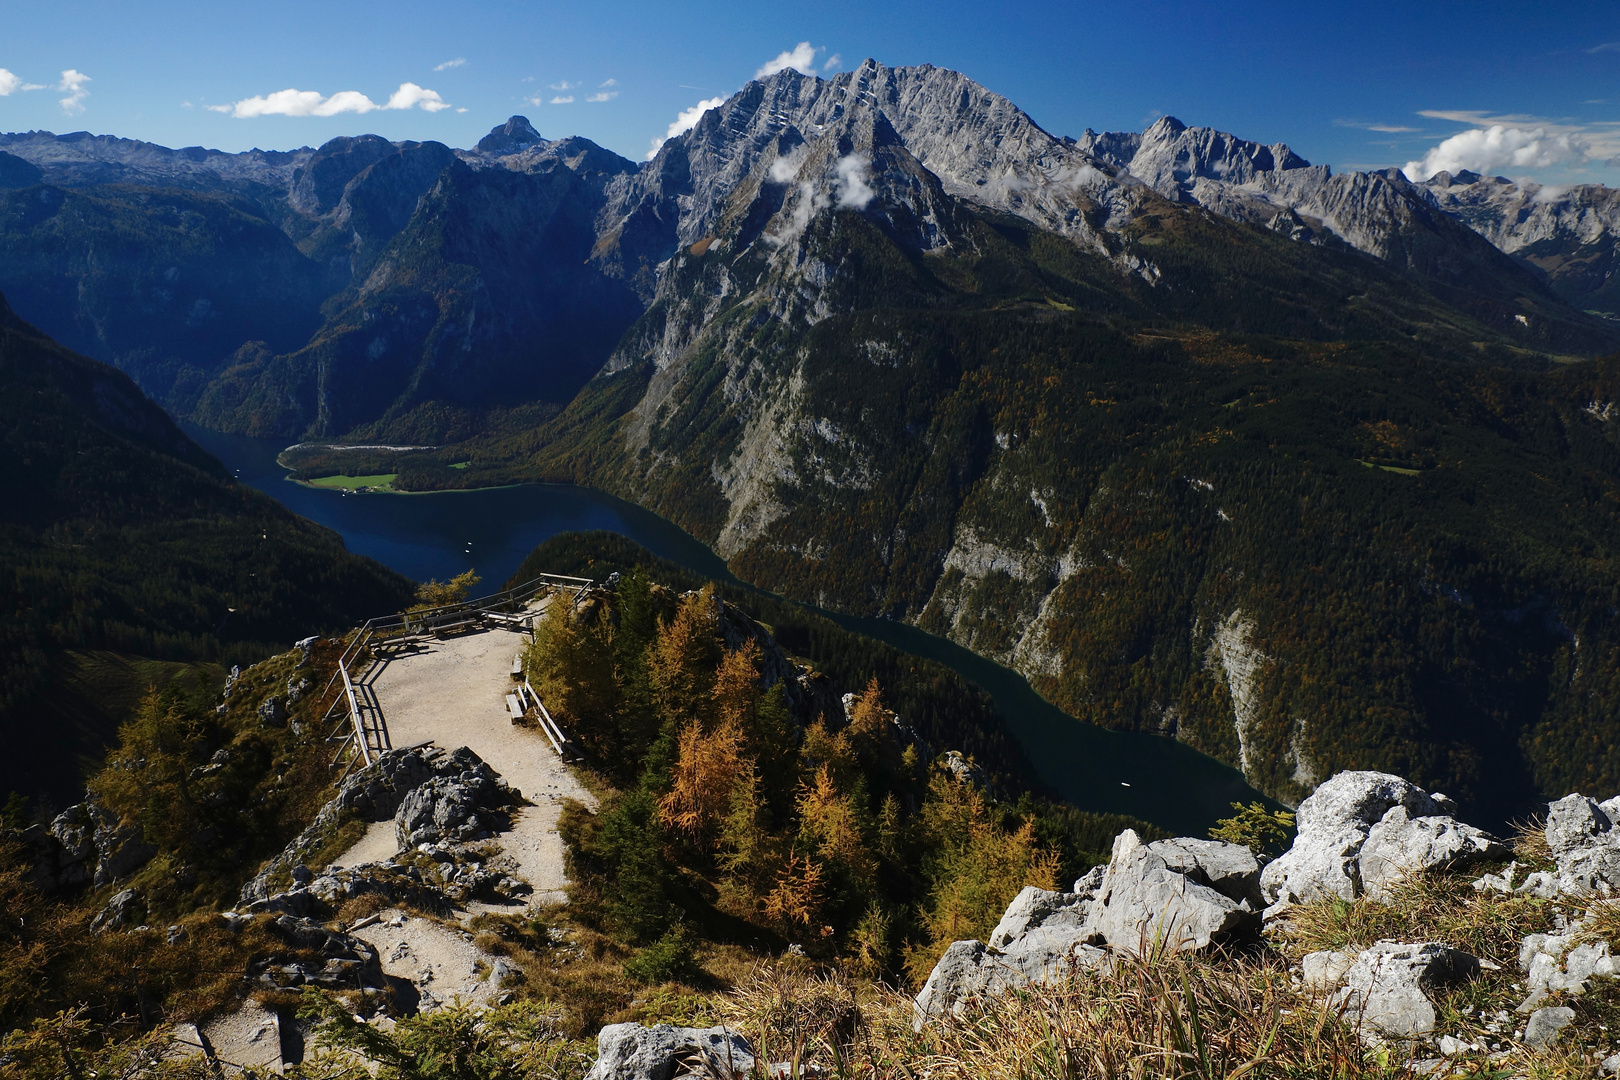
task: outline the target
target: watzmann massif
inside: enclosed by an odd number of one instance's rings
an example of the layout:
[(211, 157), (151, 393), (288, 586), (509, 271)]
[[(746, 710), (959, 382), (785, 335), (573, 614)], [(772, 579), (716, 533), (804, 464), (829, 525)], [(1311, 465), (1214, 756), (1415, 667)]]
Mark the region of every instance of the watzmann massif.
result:
[(20, 317), (70, 348), (118, 366), (173, 414), (222, 430), (299, 440), (432, 444), (384, 463), (402, 488), (421, 490), (546, 478), (600, 486), (666, 515), (723, 554), (740, 578), (828, 607), (905, 619), (1018, 669), (1049, 699), (1088, 722), (1169, 734), (1237, 765), (1261, 790), (1294, 804), (1341, 769), (1384, 769), (1504, 817), (1544, 794), (1620, 787), (1620, 600), (1614, 542), (1620, 535), (1620, 381), (1612, 241), (1620, 200), (1598, 185), (1554, 193), (1471, 174), (1333, 173), (1290, 152), (1164, 118), (1144, 132), (1052, 136), (1010, 102), (952, 71), (868, 63), (828, 80), (786, 71), (750, 84), (639, 166), (581, 138), (545, 139), (518, 116), (468, 150), (360, 136), (288, 153), (175, 150), (85, 133), (0, 135), (0, 288)]

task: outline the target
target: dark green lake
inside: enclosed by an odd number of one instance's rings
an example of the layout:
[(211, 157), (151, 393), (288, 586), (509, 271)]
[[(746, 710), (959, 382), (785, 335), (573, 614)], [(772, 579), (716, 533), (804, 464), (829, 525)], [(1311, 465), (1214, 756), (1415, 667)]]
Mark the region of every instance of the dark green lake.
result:
[[(241, 481), (266, 492), (297, 513), (341, 533), (351, 551), (371, 557), (415, 579), (446, 579), (472, 566), (491, 588), (504, 583), (534, 546), (560, 532), (601, 529), (618, 532), (664, 558), (714, 579), (734, 580), (722, 560), (695, 538), (664, 518), (602, 492), (570, 486), (533, 484), (475, 491), (422, 494), (345, 493), (293, 484), (275, 460), (281, 445), (187, 426), (188, 435), (221, 459)], [(1022, 676), (955, 644), (902, 623), (813, 608), (842, 625), (916, 655), (944, 663), (987, 692), (1045, 783), (1081, 809), (1132, 814), (1178, 833), (1201, 836), (1216, 819), (1229, 813), (1230, 803), (1261, 798), (1233, 768), (1169, 739), (1145, 734), (1109, 731), (1074, 719), (1037, 695)]]

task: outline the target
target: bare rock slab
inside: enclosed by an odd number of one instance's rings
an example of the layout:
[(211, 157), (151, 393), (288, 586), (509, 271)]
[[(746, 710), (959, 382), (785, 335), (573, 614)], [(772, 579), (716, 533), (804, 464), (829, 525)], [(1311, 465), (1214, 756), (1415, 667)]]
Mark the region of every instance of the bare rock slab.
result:
[(1345, 1010), (1346, 1018), (1362, 1025), (1363, 1037), (1371, 1041), (1414, 1038), (1433, 1032), (1438, 1017), (1428, 992), (1475, 977), (1480, 969), (1479, 961), (1472, 955), (1437, 942), (1405, 943), (1385, 941), (1359, 953), (1343, 974), (1341, 983), (1329, 1001)]
[(721, 1027), (699, 1029), (660, 1025), (646, 1027), (632, 1022), (605, 1026), (598, 1035), (599, 1057), (587, 1074), (587, 1080), (670, 1080), (677, 1075), (704, 1075), (724, 1080), (752, 1075), (755, 1060), (751, 1047), (740, 1033)]
[(1260, 923), (1258, 903), (1259, 865), (1246, 847), (1184, 838), (1146, 844), (1129, 828), (1116, 837), (1109, 867), (1090, 910), (1087, 935), (1120, 950), (1139, 952), (1159, 942), (1173, 949), (1205, 948), (1214, 940), (1258, 931)]

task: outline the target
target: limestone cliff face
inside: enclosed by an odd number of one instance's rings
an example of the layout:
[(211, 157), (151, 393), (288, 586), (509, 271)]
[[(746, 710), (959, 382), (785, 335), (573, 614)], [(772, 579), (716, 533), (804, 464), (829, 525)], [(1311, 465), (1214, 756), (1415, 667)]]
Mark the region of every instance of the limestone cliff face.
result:
[(1616, 232), (1620, 230), (1620, 191), (1594, 184), (1557, 188), (1464, 172), (1453, 175), (1442, 171), (1418, 187), (1433, 205), (1463, 222), (1505, 252), (1511, 253), (1545, 275), (1552, 289), (1578, 308), (1603, 310), (1612, 319), (1620, 312), (1620, 266), (1615, 257)]
[[(180, 150), (87, 133), (0, 135), (0, 150), (16, 159), (15, 177), (106, 194), (109, 183), (162, 186), (239, 200), (293, 241), (306, 262), (276, 270), (302, 291), (240, 289), (234, 304), (219, 296), (186, 317), (208, 323), (207, 345), (100, 348), (182, 412), (241, 431), (332, 435), (388, 431), (425, 400), (403, 373), (449, 355), (427, 339), (453, 328), (460, 343), (496, 357), (476, 369), (452, 363), (458, 395), (438, 403), (461, 417), (436, 433), (414, 427), (409, 437), (432, 440), (478, 429), (480, 408), (521, 388), (578, 386), (578, 365), (617, 371), (637, 355), (669, 363), (738, 291), (774, 290), (770, 318), (801, 308), (811, 320), (845, 309), (847, 268), (835, 255), (795, 255), (797, 235), (824, 209), (861, 205), (920, 253), (956, 250), (962, 239), (958, 208), (1015, 218), (1110, 262), (1118, 273), (1158, 288), (1165, 268), (1129, 235), (1166, 200), (1279, 233), (1303, 244), (1346, 247), (1381, 259), (1520, 347), (1578, 353), (1605, 352), (1617, 339), (1610, 329), (1559, 302), (1548, 282), (1581, 308), (1614, 309), (1605, 291), (1615, 264), (1610, 231), (1617, 205), (1606, 188), (1525, 192), (1493, 181), (1449, 177), (1414, 186), (1395, 172), (1342, 174), (1308, 163), (1281, 143), (1267, 145), (1164, 118), (1144, 132), (1055, 137), (1008, 100), (959, 73), (930, 66), (891, 68), (870, 60), (827, 80), (789, 70), (749, 84), (640, 166), (579, 138), (547, 139), (523, 117), (513, 117), (469, 150), (359, 135), (289, 152)], [(517, 243), (483, 244), (489, 259), (387, 311), (366, 304), (410, 260), (402, 236), (433, 228), (441, 181), (454, 166), (470, 170), (485, 208), (464, 221), (518, 222), (526, 208), (488, 209), (493, 200), (534, 197), (502, 177), (570, 178), (567, 217), (590, 233), (581, 259), (572, 242), (551, 248), (557, 260), (589, 267), (593, 280), (549, 266), (535, 285), (561, 292), (515, 304), (496, 300), (492, 282), (534, 272), (533, 251)], [(101, 291), (83, 288), (89, 272), (67, 268), (40, 281), (0, 280), (44, 328), (88, 349), (84, 326), (113, 326)], [(363, 368), (390, 354), (391, 393), (376, 394), (369, 378), (294, 377), (289, 357), (338, 337), (360, 315), (387, 331), (366, 339)], [(740, 278), (727, 259), (696, 296), (664, 284), (680, 254), (694, 256), (723, 234), (730, 255), (773, 244), (773, 280), (796, 277), (790, 289)], [(551, 340), (537, 350), (484, 347), (513, 333), (493, 324), (566, 308), (600, 330), (578, 351)], [(225, 278), (225, 268), (168, 256), (164, 265), (130, 267), (123, 277)], [(617, 335), (635, 315), (650, 309), (655, 317), (614, 351)], [(488, 296), (482, 309), (435, 299), (469, 291)], [(522, 336), (543, 339), (558, 325), (543, 314)], [(542, 208), (521, 226), (535, 231), (551, 212)], [(525, 370), (561, 357), (544, 378)], [(482, 395), (464, 385), (473, 376), (490, 383)], [(257, 363), (266, 347), (278, 363)]]
[[(1584, 351), (1601, 348), (1602, 332), (1565, 309), (1541, 272), (1501, 255), (1552, 234), (1581, 236), (1584, 243), (1620, 213), (1620, 202), (1588, 191), (1536, 204), (1541, 192), (1504, 191), (1478, 181), (1458, 186), (1445, 177), (1415, 185), (1397, 170), (1335, 174), (1329, 166), (1313, 166), (1283, 144), (1262, 145), (1208, 128), (1190, 128), (1167, 116), (1142, 133), (1085, 133), (1076, 144), (1106, 162), (1124, 179), (1135, 179), (1174, 201), (1202, 206), (1226, 217), (1268, 228), (1305, 243), (1342, 243), (1414, 274), (1447, 300), (1493, 326), (1534, 328), (1543, 347)], [(1526, 204), (1538, 205), (1540, 213), (1526, 213)]]

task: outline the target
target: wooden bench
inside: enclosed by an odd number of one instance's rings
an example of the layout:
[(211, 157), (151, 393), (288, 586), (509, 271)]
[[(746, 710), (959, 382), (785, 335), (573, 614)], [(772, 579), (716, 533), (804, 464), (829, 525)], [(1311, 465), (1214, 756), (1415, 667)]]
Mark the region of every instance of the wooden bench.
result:
[(506, 703), (512, 722), (517, 723), (525, 720), (525, 708), (516, 694), (507, 694)]
[(514, 656), (510, 674), (513, 679), (518, 679), (522, 678), (524, 674), (523, 663), (523, 656), (521, 652)]

